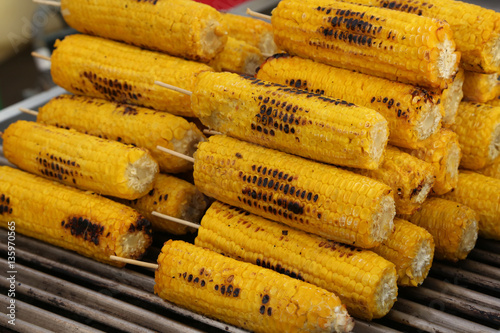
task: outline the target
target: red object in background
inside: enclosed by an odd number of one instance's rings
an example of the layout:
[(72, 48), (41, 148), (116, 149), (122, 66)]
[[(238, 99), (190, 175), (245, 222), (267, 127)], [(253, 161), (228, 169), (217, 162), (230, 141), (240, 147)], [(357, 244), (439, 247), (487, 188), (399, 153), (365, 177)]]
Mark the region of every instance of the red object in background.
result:
[(233, 8), (243, 3), (248, 2), (250, 2), (247, 0), (195, 0), (198, 2), (206, 4), (211, 6), (218, 10), (228, 10)]

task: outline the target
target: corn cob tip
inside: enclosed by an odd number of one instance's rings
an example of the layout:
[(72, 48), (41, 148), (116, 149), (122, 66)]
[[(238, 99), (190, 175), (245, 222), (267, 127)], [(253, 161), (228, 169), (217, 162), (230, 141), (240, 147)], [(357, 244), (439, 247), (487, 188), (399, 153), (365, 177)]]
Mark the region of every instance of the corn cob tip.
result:
[(371, 235), (375, 242), (379, 243), (384, 241), (388, 236), (393, 229), (394, 225), (393, 221), (396, 214), (396, 208), (394, 198), (391, 191), (391, 194), (387, 195), (380, 200), (380, 206), (373, 218), (374, 221), (372, 230), (371, 231)]
[(119, 246), (117, 247), (122, 250), (115, 255), (119, 255), (117, 256), (133, 259), (140, 259), (144, 253), (144, 249), (146, 249), (151, 245), (152, 241), (152, 230), (151, 223), (147, 220), (141, 216), (137, 219), (135, 224), (131, 224), (129, 228), (127, 233), (121, 236), (118, 242)]
[(464, 91), (463, 89), (465, 77), (464, 70), (460, 69), (455, 76), (453, 82), (449, 85), (447, 89), (443, 90), (442, 97), (442, 102), (441, 104), (444, 111), (442, 117), (442, 123), (444, 127), (447, 127), (454, 123), (458, 108), (461, 101), (464, 96)]
[(448, 35), (444, 33), (444, 30), (445, 29), (437, 29), (443, 32), (442, 34), (438, 33), (437, 35), (441, 42), (437, 46), (440, 52), (438, 57), (437, 64), (438, 69), (439, 77), (443, 79), (450, 79), (457, 73), (459, 60), (460, 60), (460, 53), (455, 51), (455, 44), (452, 39), (450, 39)]
[(434, 243), (430, 240), (425, 240), (421, 245), (408, 270), (406, 275), (410, 278), (409, 281), (413, 286), (417, 286), (423, 282), (429, 272), (429, 269), (433, 260), (434, 254)]
[(493, 131), (491, 143), (489, 147), (489, 152), (491, 162), (492, 161), (496, 159), (500, 154), (500, 124), (498, 124)]
[(137, 160), (132, 163), (129, 163), (126, 169), (126, 179), (128, 179), (128, 186), (138, 193), (142, 193), (146, 192), (151, 188), (154, 181), (159, 171), (159, 167), (157, 162), (153, 159), (149, 153), (144, 155)]

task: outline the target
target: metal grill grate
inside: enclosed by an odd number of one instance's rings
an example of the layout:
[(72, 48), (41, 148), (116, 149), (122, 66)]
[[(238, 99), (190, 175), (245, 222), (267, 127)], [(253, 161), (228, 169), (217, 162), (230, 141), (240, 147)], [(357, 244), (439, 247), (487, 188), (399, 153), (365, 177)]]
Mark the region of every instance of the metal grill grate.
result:
[[(128, 266), (122, 269), (99, 263), (76, 254), (21, 235), (16, 235), (16, 302), (17, 312), (15, 329), (21, 332), (53, 331), (60, 332), (97, 332), (101, 331), (150, 332), (245, 332), (240, 329), (205, 317), (166, 302), (153, 294), (154, 274), (152, 270)], [(435, 262), (429, 277), (421, 287), (400, 289), (400, 295), (393, 309), (385, 318), (369, 323), (357, 320), (354, 332), (500, 332), (500, 293), (499, 242), (480, 240), (470, 259), (456, 265)], [(3, 290), (0, 297), (1, 306), (5, 309), (9, 302), (6, 291), (9, 287), (6, 256), (7, 248), (7, 232), (0, 229), (0, 251), (2, 255), (1, 263), (4, 268), (0, 271), (0, 285)], [(153, 262), (160, 250), (154, 246), (146, 259)], [(2, 315), (0, 324), (5, 327), (14, 328), (7, 324), (8, 317)], [(162, 238), (155, 243), (161, 244)]]

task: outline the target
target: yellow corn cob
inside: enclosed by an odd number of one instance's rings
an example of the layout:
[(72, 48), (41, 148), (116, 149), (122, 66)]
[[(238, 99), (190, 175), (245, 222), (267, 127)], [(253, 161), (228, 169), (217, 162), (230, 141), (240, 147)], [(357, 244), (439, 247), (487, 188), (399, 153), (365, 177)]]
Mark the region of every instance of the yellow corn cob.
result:
[(431, 192), (440, 195), (445, 193), (455, 188), (458, 181), (458, 171), (461, 155), (460, 145), (456, 133), (448, 129), (442, 129), (429, 138), (421, 142), (416, 149), (404, 149), (402, 150), (422, 160), (432, 164), (436, 178)]
[(431, 87), (445, 88), (458, 69), (460, 54), (456, 52), (451, 29), (446, 22), (404, 13), (400, 13), (386, 9), (326, 0), (282, 0), (272, 12), (272, 25), (277, 46), (288, 53), (331, 65), (399, 81)]
[(38, 113), (37, 122), (63, 128), (71, 128), (84, 133), (137, 146), (148, 149), (152, 156), (158, 163), (162, 172), (175, 173), (186, 171), (192, 169), (192, 163), (180, 158), (159, 151), (156, 147), (159, 145), (189, 156), (192, 156), (199, 142), (205, 140), (204, 136), (194, 123), (190, 123), (183, 118), (175, 116), (165, 112), (156, 112), (150, 109), (83, 96), (71, 95), (62, 95), (54, 98), (41, 108)]
[(483, 237), (500, 240), (500, 185), (500, 179), (485, 176), (471, 171), (461, 170), (459, 174), (457, 188), (440, 197), (442, 198), (460, 203), (469, 207), (477, 212), (479, 219), (479, 235)]
[(371, 108), (378, 112), (387, 120), (389, 128), (389, 143), (399, 146), (408, 147), (415, 147), (418, 141), (424, 140), (439, 129), (441, 117), (440, 110), (441, 99), (438, 93), (411, 85), (388, 80), (315, 62), (311, 60), (284, 54), (279, 54), (267, 59), (258, 71), (257, 78), (281, 84), (285, 84), (296, 88), (345, 100), (361, 106)]
[(376, 180), (386, 184), (392, 188), (394, 195), (397, 214), (411, 214), (422, 204), (433, 186), (435, 177), (433, 167), (428, 163), (401, 151), (395, 147), (388, 146), (385, 152), (384, 158), (379, 168), (375, 170), (349, 169), (356, 173)]
[(142, 1), (130, 0), (61, 0), (61, 12), (68, 25), (83, 33), (121, 41), (148, 49), (162, 51), (172, 55), (200, 61), (207, 62), (223, 49), (228, 34), (221, 14), (211, 7), (194, 1), (176, 0), (161, 1), (155, 0)]
[(435, 245), (435, 258), (441, 260), (447, 260), (455, 262), (466, 258), (470, 251), (474, 248), (478, 235), (478, 220), (476, 212), (470, 208), (452, 201), (439, 198), (430, 198), (422, 204), (421, 209), (412, 215), (408, 215), (402, 216), (413, 223), (427, 230), (434, 237)]
[(447, 88), (441, 91), (441, 101), (442, 123), (443, 127), (448, 127), (455, 123), (456, 116), (459, 105), (463, 98), (464, 70), (460, 68), (455, 76), (453, 82), (449, 84)]
[(229, 37), (227, 42), (222, 52), (219, 53), (214, 59), (209, 62), (209, 65), (217, 71), (227, 71), (241, 74), (254, 75), (258, 66), (265, 60), (260, 50), (244, 41)]
[(455, 124), (449, 128), (457, 133), (462, 153), (462, 157), (460, 162), (460, 166), (467, 169), (480, 169), (492, 163), (500, 154), (500, 107), (494, 107), (489, 105), (467, 102), (461, 102), (459, 108)]
[(22, 169), (44, 177), (83, 189), (94, 191), (100, 194), (113, 196), (126, 199), (135, 199), (147, 193), (151, 190), (158, 171), (158, 166), (147, 150), (83, 134), (73, 130), (60, 129), (53, 126), (24, 121), (17, 121), (9, 126), (3, 135), (3, 147), (5, 157), (12, 163)]
[(150, 223), (134, 210), (130, 208), (100, 196), (69, 187), (7, 166), (1, 166), (0, 171), (0, 216), (0, 226), (7, 228), (10, 221), (15, 221), (15, 231), (76, 252), (99, 261), (118, 266), (125, 265), (116, 261), (110, 260), (108, 256), (113, 255), (136, 259), (140, 258), (152, 242)]
[(346, 0), (349, 2), (366, 5), (389, 8), (395, 10), (443, 20), (449, 23), (453, 31), (457, 49), (462, 55), (462, 65), (466, 70), (489, 73), (496, 72), (500, 72), (500, 13), (468, 3), (452, 0)]
[(137, 210), (149, 220), (152, 224), (153, 229), (168, 232), (177, 235), (182, 235), (193, 229), (186, 226), (156, 216), (152, 214), (153, 211), (191, 222), (199, 223), (207, 206), (207, 202), (204, 196), (190, 183), (170, 175), (159, 174), (155, 182), (152, 190), (146, 195), (140, 198), (133, 200), (122, 200), (122, 202)]
[(278, 50), (275, 43), (271, 24), (267, 22), (257, 19), (228, 13), (222, 14), (228, 31), (228, 36), (245, 42), (258, 48), (263, 54), (275, 54)]
[(211, 136), (208, 141), (200, 144), (194, 156), (194, 184), (205, 194), (231, 205), (239, 207), (261, 216), (340, 242), (366, 248), (376, 246), (386, 238), (392, 228), (392, 220), (395, 214), (394, 201), (390, 187), (374, 180), (340, 169), (255, 145), (224, 136)]
[(477, 172), (486, 176), (495, 178), (500, 179), (500, 157), (496, 157), (498, 158), (494, 160), (492, 164), (476, 171)]
[(497, 96), (492, 100), (487, 102), (486, 104), (493, 106), (497, 106), (496, 107), (500, 106), (500, 94)]
[(318, 287), (251, 264), (235, 260), (185, 242), (168, 240), (164, 245), (158, 259), (159, 266), (155, 274), (155, 293), (169, 301), (192, 310), (237, 326), (257, 332), (351, 332), (354, 322), (336, 295)]
[(474, 102), (484, 103), (494, 99), (500, 95), (500, 75), (496, 73), (490, 74), (486, 74), (474, 72), (467, 71), (465, 74), (465, 79), (463, 87), (464, 96), (466, 100)]
[(196, 76), (202, 71), (214, 71), (210, 66), (151, 51), (143, 50), (136, 47), (96, 37), (81, 35), (66, 36), (63, 41), (57, 41), (51, 59), (51, 72), (54, 82), (69, 91), (75, 94), (101, 98), (113, 101), (149, 107), (161, 111), (167, 111), (176, 115), (193, 116), (189, 96), (160, 87), (154, 84), (155, 80), (170, 84), (192, 91), (194, 87)]
[(394, 218), (394, 230), (387, 240), (380, 245), (371, 250), (386, 259), (395, 264), (398, 276), (398, 285), (403, 286), (417, 286), (421, 284), (427, 276), (431, 267), (434, 255), (434, 251), (435, 247), (433, 237), (429, 232), (422, 228), (402, 219)]
[(377, 168), (388, 139), (387, 121), (379, 114), (373, 110), (356, 106), (343, 100), (333, 99), (257, 79), (229, 73), (207, 73), (199, 74), (191, 100), (193, 109), (204, 125), (228, 135), (272, 148), (333, 164), (372, 169)]
[(195, 240), (196, 245), (236, 259), (246, 261), (316, 285), (338, 295), (350, 314), (356, 317), (369, 320), (382, 317), (390, 310), (397, 297), (396, 271), (393, 264), (370, 251), (357, 249), (316, 236), (273, 222), (219, 202), (214, 202), (202, 219), (202, 225)]

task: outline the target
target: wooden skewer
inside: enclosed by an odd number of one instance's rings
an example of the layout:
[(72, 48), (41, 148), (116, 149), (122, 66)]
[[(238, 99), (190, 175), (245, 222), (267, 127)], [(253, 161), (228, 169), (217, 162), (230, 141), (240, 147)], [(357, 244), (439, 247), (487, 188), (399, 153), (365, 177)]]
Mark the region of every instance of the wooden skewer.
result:
[(45, 0), (33, 0), (34, 3), (43, 4), (57, 7), (61, 7), (61, 2), (57, 1)]
[(177, 152), (161, 146), (160, 146), (155, 147), (159, 150), (164, 152), (175, 156), (186, 160), (191, 162), (194, 163), (195, 159), (191, 157)]
[(200, 225), (195, 223), (184, 220), (167, 215), (160, 213), (156, 211), (154, 211), (153, 210), (152, 215), (171, 221), (176, 223), (185, 225), (192, 228), (199, 229), (200, 227)]
[(20, 106), (19, 110), (24, 113), (36, 116), (38, 116), (38, 112), (33, 110), (28, 109), (21, 107)]
[(224, 133), (217, 131), (208, 129), (204, 129), (203, 132), (204, 134), (211, 135), (220, 135)]
[(192, 94), (192, 92), (188, 90), (183, 89), (169, 84), (159, 81), (154, 81), (155, 84), (171, 90), (184, 94), (191, 96)]
[(264, 14), (260, 13), (254, 11), (249, 8), (247, 8), (246, 13), (247, 14), (254, 17), (266, 20), (267, 21), (271, 21), (271, 16), (269, 15)]
[(36, 52), (31, 52), (31, 55), (36, 58), (39, 58), (44, 60), (51, 61), (51, 58)]
[(262, 53), (262, 56), (266, 58), (272, 57), (274, 54), (270, 53)]
[(110, 259), (113, 260), (118, 261), (135, 265), (143, 267), (157, 269), (158, 267), (158, 265), (156, 264), (144, 262), (137, 260), (120, 257), (112, 255), (111, 254)]

